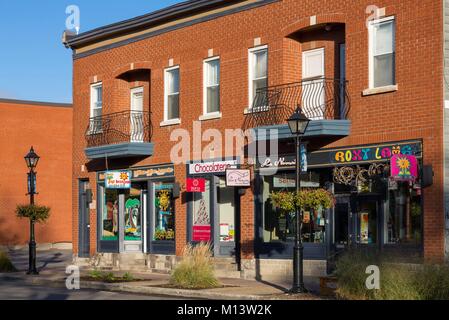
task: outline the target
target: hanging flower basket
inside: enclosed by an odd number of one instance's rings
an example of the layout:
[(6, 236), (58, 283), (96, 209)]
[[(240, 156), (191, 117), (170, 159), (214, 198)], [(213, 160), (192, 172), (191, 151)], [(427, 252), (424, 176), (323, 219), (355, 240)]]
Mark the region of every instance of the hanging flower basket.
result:
[(328, 209), (332, 208), (335, 204), (335, 197), (328, 191), (324, 189), (320, 188), (318, 189), (303, 189), (299, 192), (286, 192), (288, 191), (273, 192), (270, 194), (270, 198), (274, 206), (284, 212), (290, 212), (294, 211), (297, 207), (301, 210), (311, 210)]

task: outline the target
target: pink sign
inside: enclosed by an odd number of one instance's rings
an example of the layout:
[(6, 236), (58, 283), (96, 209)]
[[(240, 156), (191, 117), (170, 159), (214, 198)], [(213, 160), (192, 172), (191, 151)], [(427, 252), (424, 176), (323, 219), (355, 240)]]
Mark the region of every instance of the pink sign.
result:
[(398, 154), (392, 156), (390, 164), (391, 168), (391, 176), (394, 180), (403, 181), (415, 181), (418, 177), (418, 164), (416, 156)]
[(198, 226), (193, 226), (193, 233), (192, 240), (198, 242), (209, 242), (211, 239), (211, 227), (207, 225), (196, 225)]
[(201, 192), (199, 193), (205, 192), (205, 188), (206, 180), (201, 178), (187, 178), (186, 181), (186, 191), (189, 192)]

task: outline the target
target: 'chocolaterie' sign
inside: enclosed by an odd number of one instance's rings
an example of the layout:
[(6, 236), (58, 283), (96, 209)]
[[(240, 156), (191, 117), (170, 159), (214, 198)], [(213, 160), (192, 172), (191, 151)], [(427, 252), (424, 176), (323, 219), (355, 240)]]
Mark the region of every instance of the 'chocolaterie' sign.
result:
[[(403, 141), (405, 142), (389, 143), (374, 145), (368, 145), (353, 147), (334, 149), (326, 149), (313, 152), (307, 154), (307, 159), (308, 167), (338, 166), (339, 165), (351, 165), (375, 162), (382, 162), (389, 161), (393, 155), (399, 154), (416, 156), (418, 158), (422, 157), (422, 141)], [(258, 166), (261, 169), (289, 167), (295, 167), (296, 161), (295, 155), (287, 155), (273, 158), (268, 157), (261, 161)]]
[(238, 162), (237, 160), (227, 160), (223, 161), (215, 161), (196, 163), (189, 164), (189, 175), (204, 174), (210, 174), (225, 173), (227, 169), (236, 168), (237, 168)]

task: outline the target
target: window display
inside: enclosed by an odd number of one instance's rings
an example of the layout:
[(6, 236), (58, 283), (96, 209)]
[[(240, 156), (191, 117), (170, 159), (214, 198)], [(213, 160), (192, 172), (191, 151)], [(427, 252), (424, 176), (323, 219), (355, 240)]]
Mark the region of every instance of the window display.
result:
[(412, 183), (406, 182), (398, 182), (390, 184), (389, 199), (389, 209), (386, 216), (385, 223), (385, 243), (392, 244), (400, 243), (419, 244), (421, 243), (422, 235), (421, 221), (422, 221), (421, 198), (420, 193), (421, 189)]
[(173, 195), (173, 184), (167, 183), (155, 183), (154, 186), (154, 208), (155, 216), (154, 231), (153, 240), (158, 241), (164, 240), (175, 241), (175, 209)]
[(102, 225), (103, 223), (101, 240), (107, 241), (110, 240), (118, 240), (118, 221), (119, 211), (118, 198), (118, 194), (117, 190), (108, 189), (104, 189), (104, 199), (103, 206)]
[[(294, 192), (296, 187), (294, 173), (285, 173), (272, 176), (267, 176), (263, 177), (263, 208), (263, 238), (264, 242), (274, 242), (293, 241), (296, 233), (296, 214), (294, 211), (289, 213), (284, 213), (274, 207), (272, 202), (269, 197), (271, 192), (276, 191), (285, 191)], [(325, 243), (326, 215), (326, 210), (303, 211), (303, 223), (302, 230), (303, 242), (314, 243)], [(320, 174), (317, 172), (309, 172), (301, 176), (301, 187), (308, 188), (318, 188), (321, 186), (320, 179)]]
[(199, 242), (207, 242), (211, 241), (211, 235), (210, 206), (210, 191), (211, 185), (210, 180), (206, 180), (205, 192), (199, 193), (193, 193), (193, 199), (192, 203), (193, 209), (193, 218), (192, 237), (192, 241)]

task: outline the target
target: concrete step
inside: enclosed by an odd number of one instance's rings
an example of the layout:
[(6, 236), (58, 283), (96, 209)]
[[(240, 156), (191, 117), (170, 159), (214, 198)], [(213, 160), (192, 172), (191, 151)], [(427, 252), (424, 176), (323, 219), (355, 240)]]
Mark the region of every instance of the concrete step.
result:
[(239, 271), (218, 270), (217, 270), (216, 268), (215, 272), (215, 276), (217, 277), (224, 278), (241, 278), (241, 272)]

